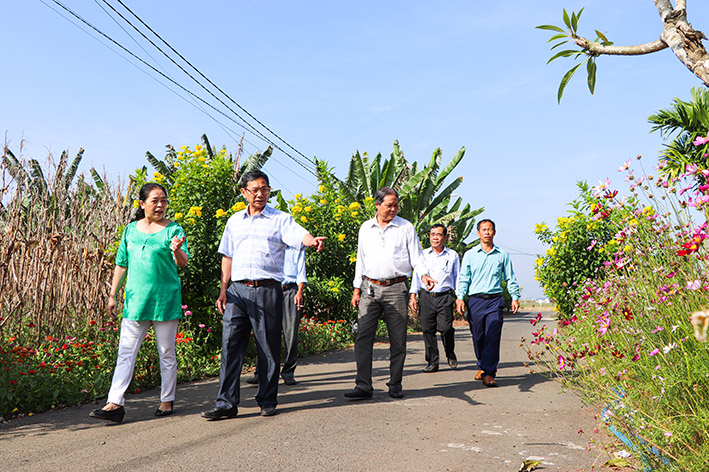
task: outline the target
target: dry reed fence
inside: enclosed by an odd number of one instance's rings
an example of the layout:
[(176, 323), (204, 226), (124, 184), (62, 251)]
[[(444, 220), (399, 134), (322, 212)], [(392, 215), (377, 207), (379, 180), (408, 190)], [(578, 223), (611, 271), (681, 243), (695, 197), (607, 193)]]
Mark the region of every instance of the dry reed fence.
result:
[(73, 182), (83, 151), (79, 152), (71, 165), (67, 167), (67, 153), (63, 153), (58, 163), (53, 162), (51, 154), (47, 160), (53, 174), (46, 179), (38, 161), (20, 162), (5, 146), (0, 171), (2, 182), (0, 192), (0, 339), (18, 335), (25, 344), (39, 343), (48, 335), (57, 337), (69, 334), (93, 320), (102, 324), (109, 321), (106, 306), (110, 288), (115, 250), (120, 229), (128, 222), (130, 211), (119, 182), (114, 190), (91, 169), (95, 183), (87, 183), (82, 174)]

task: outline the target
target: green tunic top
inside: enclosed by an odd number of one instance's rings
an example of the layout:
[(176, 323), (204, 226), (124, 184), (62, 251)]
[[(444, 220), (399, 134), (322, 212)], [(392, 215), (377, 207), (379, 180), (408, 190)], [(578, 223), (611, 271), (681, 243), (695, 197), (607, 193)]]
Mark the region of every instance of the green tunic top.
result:
[[(161, 231), (151, 234), (144, 233), (138, 230), (136, 222), (131, 222), (124, 230), (116, 257), (116, 265), (128, 268), (125, 291), (126, 295), (123, 310), (123, 318), (134, 320), (145, 320), (164, 321), (178, 319), (182, 317), (181, 300), (181, 286), (173, 253), (170, 248), (172, 237), (184, 238), (185, 232), (178, 224), (171, 222)], [(186, 240), (181, 249), (189, 256)]]

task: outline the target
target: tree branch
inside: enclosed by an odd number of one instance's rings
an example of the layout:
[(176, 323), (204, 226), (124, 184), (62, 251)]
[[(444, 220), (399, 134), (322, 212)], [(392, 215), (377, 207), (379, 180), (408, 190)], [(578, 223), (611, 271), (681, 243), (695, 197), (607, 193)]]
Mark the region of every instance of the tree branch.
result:
[(653, 53), (667, 48), (669, 46), (662, 40), (658, 40), (645, 44), (630, 46), (605, 46), (599, 43), (590, 41), (583, 37), (578, 36), (573, 38), (577, 45), (587, 50), (590, 54), (595, 56), (602, 55), (624, 55), (628, 56), (633, 55), (643, 55)]

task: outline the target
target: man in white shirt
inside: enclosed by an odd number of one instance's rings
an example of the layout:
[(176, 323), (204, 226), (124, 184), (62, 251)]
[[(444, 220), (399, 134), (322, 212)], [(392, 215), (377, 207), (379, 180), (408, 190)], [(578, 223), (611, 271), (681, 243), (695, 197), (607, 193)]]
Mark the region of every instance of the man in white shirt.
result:
[(417, 308), (417, 294), (419, 294), (420, 318), (425, 347), (425, 357), (427, 365), (422, 372), (431, 373), (439, 370), (439, 353), (436, 335), (437, 331), (441, 333), (441, 338), (449, 366), (453, 369), (457, 368), (457, 358), (454, 351), (455, 345), (454, 341), (453, 312), (456, 298), (455, 294), (460, 266), (458, 254), (444, 245), (447, 240), (447, 228), (441, 224), (434, 224), (430, 230), (430, 237), (431, 247), (424, 251), (424, 257), (431, 276), (440, 281), (430, 290), (422, 289), (419, 275), (415, 271), (411, 283), (409, 307), (415, 312)]
[(357, 368), (356, 387), (344, 395), (348, 398), (355, 399), (371, 398), (373, 394), (372, 377), (372, 355), (374, 338), (380, 314), (383, 314), (388, 331), (390, 346), (390, 368), (389, 395), (393, 398), (403, 398), (401, 382), (406, 351), (407, 307), (407, 281), (413, 267), (417, 270), (427, 288), (433, 287), (436, 281), (429, 277), (418, 236), (412, 224), (398, 216), (398, 194), (392, 188), (384, 187), (376, 192), (374, 200), (377, 211), (375, 217), (363, 223), (359, 231), (352, 306), (359, 309), (357, 337), (355, 343), (355, 352)]
[(268, 177), (263, 172), (256, 170), (245, 173), (241, 180), (241, 193), (249, 203), (246, 209), (232, 215), (227, 222), (218, 251), (222, 256), (221, 290), (216, 305), (223, 317), (222, 353), (219, 388), (215, 408), (201, 413), (202, 417), (212, 420), (235, 417), (240, 399), (239, 383), (241, 371), (249, 337), (252, 330), (256, 341), (259, 371), (258, 391), (255, 398), (263, 416), (273, 416), (276, 412), (280, 360), (283, 296), (282, 287), (285, 252), (288, 246), (299, 250), (303, 247), (314, 247), (319, 251), (323, 249), (324, 237), (314, 237), (294, 221), (291, 215), (277, 210), (267, 205), (270, 193)]

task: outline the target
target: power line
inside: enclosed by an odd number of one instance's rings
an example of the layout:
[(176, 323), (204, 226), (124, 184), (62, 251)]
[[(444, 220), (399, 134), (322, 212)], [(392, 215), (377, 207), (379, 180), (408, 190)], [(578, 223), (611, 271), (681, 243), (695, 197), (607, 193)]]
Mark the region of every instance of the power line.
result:
[[(270, 133), (295, 152), (312, 164), (315, 164), (314, 160), (308, 157), (282, 138), (235, 101), (225, 92), (215, 84), (167, 42), (128, 7), (120, 0), (115, 0), (122, 6), (163, 43), (211, 85), (222, 94), (230, 101)], [(172, 59), (151, 41), (143, 35), (148, 41), (176, 65), (178, 65)], [(139, 30), (124, 18), (137, 32)], [(102, 1), (108, 5), (107, 0)]]
[[(132, 52), (112, 38), (100, 30), (75, 12), (57, 0), (50, 0), (54, 3), (100, 35), (143, 64), (180, 89), (209, 107), (248, 132), (254, 134), (243, 125), (188, 89)], [(257, 131), (266, 142), (272, 145), (288, 156), (311, 174), (317, 177), (317, 174), (303, 164), (270, 140)], [(228, 108), (239, 118), (248, 124), (245, 120), (229, 107)], [(51, 8), (44, 0), (39, 0), (48, 7)]]
[[(130, 21), (105, 0), (100, 0), (105, 4), (170, 61), (191, 79), (221, 104), (237, 116), (255, 132), (265, 140), (305, 168), (307, 167), (298, 159), (288, 153), (270, 140), (228, 105), (205, 86), (161, 48)], [(129, 12), (146, 28), (181, 59), (231, 102), (270, 133), (290, 148), (300, 155), (304, 157), (309, 164), (315, 164), (310, 159), (291, 145), (250, 113), (243, 107), (235, 101), (176, 50), (120, 0), (117, 0), (119, 4)]]
[[(106, 15), (141, 49), (152, 61), (158, 65), (165, 74), (169, 76), (169, 74), (159, 63), (140, 43), (128, 30), (121, 25), (119, 21), (114, 18), (99, 2), (99, 0), (94, 0), (97, 6), (102, 9)], [(232, 131), (221, 122), (207, 112), (205, 108), (200, 105), (197, 101), (191, 98), (190, 102), (193, 106), (212, 119), (234, 142), (238, 144), (240, 140), (236, 136), (232, 134)], [(178, 95), (186, 101), (188, 100), (184, 96)]]
[[(99, 38), (93, 35), (72, 19), (42, 0), (40, 0), (44, 5), (88, 35), (114, 53), (156, 82), (178, 97), (199, 110), (210, 118), (216, 123), (237, 143), (240, 142), (230, 133), (236, 133), (236, 131), (228, 127), (205, 109), (198, 104), (195, 100), (190, 101), (189, 99), (143, 68), (140, 65), (124, 55)], [(260, 147), (252, 142), (244, 138), (245, 142), (252, 146), (256, 153)], [(274, 162), (282, 165), (275, 156), (273, 158)], [(241, 124), (235, 123), (247, 131)]]

